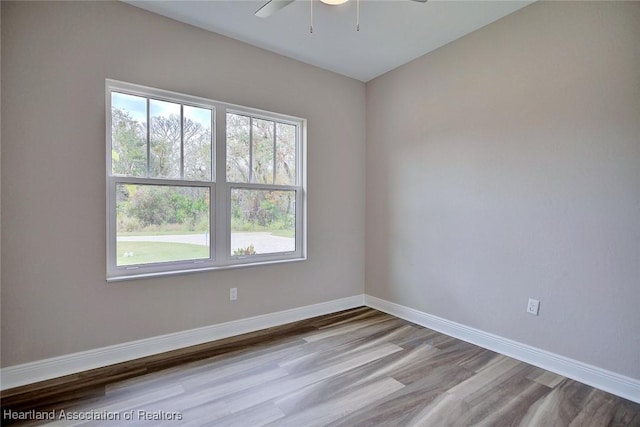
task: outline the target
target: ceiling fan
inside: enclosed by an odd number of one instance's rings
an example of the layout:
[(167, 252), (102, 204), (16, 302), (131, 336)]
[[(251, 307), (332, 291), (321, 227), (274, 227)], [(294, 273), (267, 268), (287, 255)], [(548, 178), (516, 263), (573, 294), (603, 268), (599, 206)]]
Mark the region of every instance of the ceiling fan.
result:
[[(267, 18), (295, 1), (296, 0), (269, 0), (255, 12), (255, 16), (263, 18)], [(349, 0), (319, 0), (323, 3), (330, 5), (339, 5), (347, 2)], [(356, 0), (357, 4), (357, 23), (356, 28), (359, 32), (359, 10), (360, 0)], [(313, 4), (314, 0), (310, 0), (311, 10), (311, 22), (313, 21)], [(416, 2), (423, 3), (427, 2), (427, 0), (410, 0)], [(311, 23), (310, 31), (313, 32), (313, 24)]]

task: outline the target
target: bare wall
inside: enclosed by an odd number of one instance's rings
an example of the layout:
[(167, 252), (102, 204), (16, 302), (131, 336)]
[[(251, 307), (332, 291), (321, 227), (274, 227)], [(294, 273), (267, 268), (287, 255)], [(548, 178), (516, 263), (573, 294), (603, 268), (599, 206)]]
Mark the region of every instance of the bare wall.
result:
[[(640, 378), (640, 103), (640, 2), (539, 2), (367, 83), (366, 293), (634, 378)], [(539, 318), (524, 313), (528, 296), (541, 300)]]
[[(9, 366), (65, 354), (326, 301), (364, 293), (365, 84), (116, 2), (82, 2), (2, 3), (2, 267), (2, 365)], [(106, 284), (105, 277), (105, 77), (308, 118), (308, 261), (304, 262)], [(239, 288), (239, 300), (233, 304), (227, 300), (230, 286)]]

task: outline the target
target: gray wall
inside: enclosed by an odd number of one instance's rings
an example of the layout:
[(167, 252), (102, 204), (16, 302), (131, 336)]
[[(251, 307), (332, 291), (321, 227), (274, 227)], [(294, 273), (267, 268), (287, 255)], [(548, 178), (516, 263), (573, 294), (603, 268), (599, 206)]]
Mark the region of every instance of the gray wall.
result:
[[(365, 84), (143, 11), (121, 3), (29, 3), (2, 3), (2, 216), (2, 365), (7, 366), (364, 293)], [(308, 261), (302, 262), (107, 284), (105, 280), (105, 77), (308, 118)], [(239, 288), (239, 301), (230, 304), (228, 296), (230, 286)]]
[[(539, 2), (372, 81), (367, 84), (367, 142), (366, 293), (635, 378), (640, 378), (640, 137), (640, 2)], [(524, 313), (528, 296), (542, 300), (539, 318)]]

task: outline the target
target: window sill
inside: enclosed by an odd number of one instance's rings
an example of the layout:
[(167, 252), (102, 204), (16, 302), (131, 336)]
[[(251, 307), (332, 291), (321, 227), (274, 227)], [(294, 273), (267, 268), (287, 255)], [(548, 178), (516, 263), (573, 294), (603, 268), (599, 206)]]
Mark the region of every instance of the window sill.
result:
[(301, 258), (296, 258), (281, 260), (263, 261), (259, 261), (251, 263), (236, 264), (221, 266), (198, 268), (177, 270), (173, 271), (167, 271), (129, 275), (107, 277), (106, 280), (109, 283), (151, 278), (173, 276), (222, 270), (235, 269), (268, 265), (283, 264), (295, 262), (306, 261), (307, 257), (299, 257)]

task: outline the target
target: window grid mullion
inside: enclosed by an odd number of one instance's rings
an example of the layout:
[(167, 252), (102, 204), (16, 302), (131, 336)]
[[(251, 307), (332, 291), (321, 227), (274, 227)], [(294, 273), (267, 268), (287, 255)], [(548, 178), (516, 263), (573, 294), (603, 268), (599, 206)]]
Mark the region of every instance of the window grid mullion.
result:
[(147, 159), (146, 166), (146, 177), (150, 177), (150, 147), (151, 143), (150, 138), (150, 129), (151, 125), (150, 120), (150, 99), (146, 97), (146, 155)]
[(184, 105), (180, 103), (180, 178), (184, 180)]
[(253, 117), (250, 116), (249, 119), (249, 182), (252, 183), (254, 182), (253, 175)]
[(277, 133), (277, 128), (275, 120), (273, 123), (273, 179), (272, 184), (276, 184), (276, 167), (277, 161), (276, 163), (277, 153), (276, 149)]
[(213, 107), (210, 111), (212, 130), (211, 128), (210, 141), (211, 149), (209, 158), (211, 166), (210, 171), (209, 180), (216, 182), (218, 182), (217, 176), (217, 172), (218, 168), (216, 163), (217, 153), (216, 155), (217, 146), (216, 139), (217, 126), (216, 113), (217, 109)]

